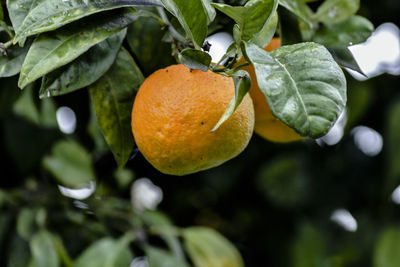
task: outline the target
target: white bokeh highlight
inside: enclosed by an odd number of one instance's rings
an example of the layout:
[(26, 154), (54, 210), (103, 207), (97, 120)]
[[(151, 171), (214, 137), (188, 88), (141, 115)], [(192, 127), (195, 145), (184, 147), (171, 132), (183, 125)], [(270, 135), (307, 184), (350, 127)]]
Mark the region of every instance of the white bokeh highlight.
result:
[(332, 212), (330, 219), (337, 224), (347, 231), (352, 232), (356, 232), (358, 227), (358, 224), (356, 220), (348, 210), (344, 209), (338, 209)]
[[(212, 62), (217, 64), (226, 52), (229, 47), (233, 42), (233, 40), (232, 35), (226, 32), (220, 32), (209, 36), (206, 39), (211, 45), (209, 53), (212, 58)], [(221, 62), (221, 64), (225, 64), (226, 58), (225, 60)]]
[(94, 181), (90, 181), (88, 185), (84, 187), (77, 189), (73, 189), (58, 185), (59, 190), (61, 194), (67, 197), (79, 200), (81, 200), (85, 199), (89, 197), (93, 194), (96, 189), (96, 182)]
[(148, 261), (146, 257), (137, 257), (130, 263), (130, 267), (149, 267), (149, 265)]
[(131, 190), (131, 199), (132, 205), (134, 210), (138, 212), (145, 210), (155, 210), (158, 205), (163, 199), (163, 193), (160, 187), (155, 185), (147, 178), (140, 178), (135, 181), (132, 185)]
[(356, 147), (366, 155), (372, 157), (378, 155), (381, 151), (383, 147), (383, 138), (380, 133), (369, 127), (363, 126), (358, 126), (351, 130), (352, 137), (353, 136)]
[(66, 134), (71, 134), (75, 131), (77, 122), (75, 113), (71, 108), (64, 106), (61, 107), (57, 109), (56, 115), (57, 121), (60, 131)]

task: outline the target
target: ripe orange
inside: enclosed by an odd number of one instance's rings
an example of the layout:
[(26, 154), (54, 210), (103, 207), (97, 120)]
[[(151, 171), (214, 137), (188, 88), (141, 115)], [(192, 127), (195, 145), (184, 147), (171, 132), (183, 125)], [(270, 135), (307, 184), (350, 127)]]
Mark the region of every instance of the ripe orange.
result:
[[(262, 137), (270, 141), (284, 143), (291, 142), (300, 140), (304, 138), (299, 135), (291, 128), (278, 119), (273, 116), (268, 105), (265, 97), (263, 93), (261, 92), (257, 82), (254, 67), (250, 65), (243, 68), (245, 70), (251, 75), (252, 85), (249, 92), (253, 101), (255, 112), (255, 132)], [(281, 46), (281, 42), (280, 38), (273, 38), (269, 44), (264, 48), (267, 51), (271, 51)], [(245, 62), (243, 58), (238, 64)]]
[(163, 173), (177, 175), (185, 175), (217, 166), (234, 157), (244, 150), (250, 140), (254, 126), (254, 110), (251, 98), (247, 94), (233, 115), (214, 132), (209, 132), (213, 127), (218, 122), (234, 93), (234, 84), (232, 79), (214, 73), (210, 71), (191, 70), (183, 65), (173, 65), (163, 69), (159, 70), (149, 76), (141, 86), (135, 99), (132, 114), (132, 130), (136, 143), (144, 157), (157, 169)]

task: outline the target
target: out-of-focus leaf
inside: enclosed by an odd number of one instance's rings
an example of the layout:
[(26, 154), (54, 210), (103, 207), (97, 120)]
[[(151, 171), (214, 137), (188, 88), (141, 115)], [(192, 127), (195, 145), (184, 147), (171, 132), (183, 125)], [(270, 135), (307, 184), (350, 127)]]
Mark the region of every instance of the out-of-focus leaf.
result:
[[(6, 248), (9, 246), (8, 239), (12, 226), (12, 220), (13, 220), (12, 216), (8, 213), (3, 211), (1, 216), (0, 217), (0, 256), (5, 255)], [(0, 207), (1, 209), (4, 203), (5, 205), (5, 199), (6, 197), (4, 192), (0, 191)]]
[(329, 47), (340, 48), (344, 48), (348, 46), (353, 45), (364, 42), (372, 33), (374, 29), (373, 25), (370, 21), (363, 17), (359, 16), (352, 16), (347, 20), (341, 23), (330, 25), (322, 25), (316, 32), (313, 41), (317, 42)]
[(123, 238), (116, 240), (109, 238), (104, 238), (97, 241), (87, 248), (76, 260), (74, 266), (77, 267), (111, 267), (128, 266), (132, 260), (133, 256), (129, 249), (129, 244), (130, 240)]
[(400, 266), (400, 253), (399, 255), (400, 247), (400, 230), (397, 228), (386, 228), (380, 236), (375, 244), (373, 260), (373, 267), (395, 267)]
[(139, 18), (128, 27), (127, 40), (131, 49), (135, 56), (140, 67), (146, 76), (147, 76), (157, 70), (165, 67), (174, 64), (175, 60), (172, 56), (171, 44), (162, 41), (163, 37), (167, 31), (161, 29), (161, 24), (152, 18), (144, 17)]
[(301, 226), (299, 233), (297, 237), (294, 241), (292, 247), (292, 256), (291, 258), (293, 267), (319, 267), (324, 266), (327, 261), (326, 243), (322, 234), (319, 230), (310, 225), (306, 224)]
[(127, 188), (132, 182), (134, 178), (134, 174), (132, 170), (128, 169), (117, 169), (113, 174), (118, 184), (121, 188)]
[(90, 91), (96, 112), (97, 119), (107, 142), (110, 147), (119, 166), (122, 167), (127, 161), (134, 146), (134, 142), (131, 127), (131, 114), (133, 103), (135, 93), (144, 79), (142, 74), (133, 59), (125, 49), (121, 49), (114, 63), (110, 69), (106, 74), (90, 87)]
[(400, 143), (400, 123), (399, 119), (400, 113), (400, 99), (396, 99), (396, 100), (390, 107), (388, 111), (387, 116), (385, 140), (385, 145), (387, 149), (388, 176), (385, 182), (385, 194), (391, 194), (394, 189), (400, 184), (400, 149), (399, 151)]
[(245, 44), (245, 50), (246, 56), (254, 66), (256, 72), (258, 85), (265, 96), (272, 113), (279, 119), (302, 135), (317, 138), (327, 133), (343, 110), (346, 103), (346, 80), (342, 71), (326, 48), (316, 43), (301, 43), (295, 45), (285, 46), (275, 49), (269, 53), (253, 44)]
[(154, 247), (148, 246), (145, 250), (148, 258), (149, 264), (149, 266), (154, 267), (189, 267), (189, 265), (183, 260), (176, 257), (171, 253), (165, 250)]
[(209, 24), (214, 20), (216, 16), (216, 12), (213, 6), (211, 6), (211, 4), (212, 0), (201, 0), (201, 1), (206, 12), (207, 18), (208, 25)]
[(190, 227), (183, 230), (183, 235), (185, 248), (195, 267), (207, 267), (211, 266), (216, 267), (223, 267), (227, 266), (232, 267), (239, 267), (244, 266), (241, 256), (235, 247), (224, 237), (219, 233), (209, 228), (201, 227)]
[(69, 64), (48, 74), (43, 77), (42, 83), (39, 94), (40, 98), (66, 94), (90, 85), (98, 79), (110, 68), (114, 61), (121, 46), (123, 40), (126, 34), (126, 29), (125, 29), (92, 47), (85, 53)]
[(154, 5), (156, 1), (131, 0), (127, 1), (113, 0), (79, 1), (77, 0), (67, 1), (42, 0), (40, 1), (36, 1), (35, 6), (29, 10), (21, 24), (16, 30), (16, 34), (14, 39), (14, 43), (23, 41), (26, 37), (53, 30), (72, 22), (93, 14), (104, 11), (124, 7), (136, 5), (150, 4)]
[(60, 261), (56, 249), (55, 249), (53, 237), (51, 233), (45, 230), (41, 230), (41, 231), (35, 234), (30, 241), (30, 248), (34, 263), (38, 267), (55, 267), (60, 266)]
[(193, 49), (188, 48), (183, 50), (179, 54), (179, 58), (182, 64), (191, 69), (199, 69), (203, 71), (204, 72), (208, 71), (208, 68), (211, 62), (211, 57), (208, 53)]
[(71, 188), (78, 188), (88, 184), (89, 182), (94, 180), (95, 176), (90, 155), (84, 148), (77, 143), (72, 141), (61, 141), (54, 145), (51, 154), (43, 158), (43, 165), (61, 184)]
[(0, 20), (4, 20), (3, 8), (1, 4), (0, 7)]
[(174, 254), (176, 258), (183, 259), (184, 257), (183, 250), (176, 234), (175, 228), (170, 220), (162, 213), (155, 211), (146, 210), (140, 214), (143, 221), (151, 228), (156, 228), (159, 233), (161, 238), (165, 241), (169, 248)]
[(305, 24), (299, 23), (298, 17), (287, 9), (285, 8), (280, 8), (278, 9), (279, 21), (279, 26), (281, 42), (282, 46), (285, 45), (297, 44), (298, 43), (303, 42), (302, 36), (302, 32), (300, 30), (300, 26), (304, 24), (309, 31), (309, 27)]
[(232, 76), (235, 86), (235, 91), (234, 95), (225, 110), (220, 119), (210, 132), (212, 132), (217, 130), (224, 122), (230, 118), (240, 104), (244, 97), (247, 93), (249, 90), (251, 86), (251, 80), (250, 76), (247, 72), (243, 70), (238, 70), (240, 71), (235, 72)]
[(312, 19), (322, 22), (326, 24), (334, 24), (342, 22), (348, 19), (358, 11), (360, 4), (360, 0), (327, 0), (321, 4)]
[(35, 218), (36, 214), (35, 210), (27, 208), (23, 208), (20, 212), (17, 218), (17, 232), (20, 237), (28, 241), (33, 234), (36, 229), (35, 228)]
[(27, 53), (29, 48), (29, 44), (27, 44), (23, 47), (15, 46), (13, 46), (7, 49), (7, 55), (4, 55), (0, 54), (0, 77), (9, 77), (15, 75), (19, 73), (22, 65)]
[(312, 20), (311, 22), (310, 16), (311, 10), (303, 0), (280, 0), (279, 3), (286, 8), (296, 15), (306, 23), (307, 23), (309, 27), (312, 27)]
[(207, 34), (207, 24), (208, 18), (205, 10), (203, 6), (202, 0), (193, 0), (189, 1), (185, 0), (161, 0), (165, 8), (172, 14), (176, 17), (184, 29), (186, 33), (193, 41), (196, 48), (198, 49), (202, 46)]
[(85, 20), (74, 23), (57, 31), (43, 34), (36, 39), (29, 50), (22, 67), (18, 84), (20, 88), (24, 88), (28, 84), (34, 81), (44, 75), (72, 61), (85, 52), (91, 47), (101, 42), (119, 31), (135, 19), (139, 14), (135, 9), (125, 8), (126, 9), (111, 11), (106, 18), (100, 14), (91, 17), (89, 21)]
[(347, 111), (347, 119), (346, 128), (349, 129), (356, 125), (360, 119), (362, 119), (366, 112), (373, 102), (375, 91), (371, 89), (371, 84), (365, 83), (354, 82), (349, 84), (348, 99), (346, 107)]
[(307, 193), (307, 176), (305, 173), (297, 156), (287, 156), (285, 157), (279, 157), (274, 159), (263, 165), (257, 176), (257, 181), (258, 187), (262, 193), (266, 195), (267, 198), (276, 204), (286, 207), (303, 204), (302, 203)]
[(92, 139), (94, 143), (94, 152), (96, 156), (100, 156), (104, 154), (104, 153), (108, 151), (108, 146), (106, 142), (96, 117), (95, 110), (93, 102), (91, 102), (90, 105), (90, 117), (89, 122), (87, 127), (87, 131)]
[(57, 127), (56, 112), (56, 107), (53, 99), (46, 99), (43, 101), (35, 101), (35, 97), (33, 93), (34, 86), (30, 86), (23, 91), (21, 97), (15, 102), (13, 110), (18, 115), (35, 124), (46, 127)]
[(30, 261), (31, 255), (29, 247), (29, 243), (17, 235), (14, 235), (12, 238), (8, 248), (8, 260), (7, 267), (26, 267)]
[(278, 5), (278, 0), (251, 0), (246, 3), (245, 6), (231, 6), (226, 4), (214, 3), (213, 6), (220, 11), (224, 13), (233, 19), (239, 26), (241, 35), (241, 39), (247, 41), (251, 41), (251, 39), (256, 38), (259, 34), (264, 32), (264, 29), (274, 15)]
[(1, 86), (0, 93), (0, 119), (7, 117), (12, 109), (13, 106), (15, 102), (21, 94), (20, 90), (17, 86), (18, 77), (14, 76), (16, 77), (5, 78), (1, 78), (0, 81)]

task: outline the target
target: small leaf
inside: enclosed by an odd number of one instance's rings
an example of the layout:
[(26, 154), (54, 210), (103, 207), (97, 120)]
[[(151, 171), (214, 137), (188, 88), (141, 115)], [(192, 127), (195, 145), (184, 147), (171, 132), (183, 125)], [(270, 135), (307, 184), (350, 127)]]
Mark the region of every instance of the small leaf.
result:
[(14, 43), (24, 40), (26, 37), (53, 30), (72, 22), (93, 14), (104, 11), (123, 7), (147, 4), (155, 5), (156, 1), (130, 0), (131, 1), (109, 0), (85, 1), (65, 1), (44, 0), (40, 1), (36, 1), (36, 6), (30, 9), (21, 24), (16, 30), (16, 34), (14, 39)]
[(223, 123), (231, 117), (239, 105), (246, 94), (249, 90), (251, 86), (251, 79), (249, 75), (246, 71), (242, 70), (239, 70), (232, 75), (233, 81), (234, 79), (235, 89), (234, 95), (232, 98), (225, 111), (218, 122), (217, 123), (213, 128), (211, 131), (212, 132), (216, 131)]
[(214, 20), (216, 16), (216, 12), (214, 8), (211, 4), (212, 0), (201, 0), (204, 8), (206, 12), (207, 17), (207, 21), (209, 25), (213, 20)]
[(312, 27), (312, 22), (310, 18), (310, 13), (312, 12), (311, 10), (303, 0), (280, 0), (279, 3), (287, 9), (289, 10), (301, 19), (310, 27)]
[(176, 17), (184, 29), (187, 35), (193, 40), (195, 48), (200, 49), (203, 44), (207, 34), (207, 15), (203, 7), (202, 0), (161, 0), (165, 8), (172, 14)]
[(54, 145), (51, 154), (43, 158), (43, 165), (61, 184), (70, 188), (78, 188), (88, 184), (89, 182), (94, 180), (95, 176), (90, 155), (86, 150), (77, 143), (72, 141), (60, 141)]
[(128, 266), (132, 260), (133, 256), (129, 249), (129, 243), (131, 239), (128, 239), (124, 237), (118, 240), (110, 238), (104, 238), (97, 241), (87, 248), (76, 260), (74, 266), (77, 267), (111, 267)]
[(278, 23), (278, 13), (274, 12), (271, 18), (268, 23), (266, 23), (259, 33), (254, 35), (249, 42), (251, 42), (263, 48), (268, 45), (269, 41), (270, 42), (274, 35), (276, 31)]
[(90, 87), (90, 92), (95, 108), (98, 121), (106, 140), (112, 151), (119, 167), (124, 166), (127, 161), (134, 146), (134, 141), (131, 129), (131, 115), (134, 98), (135, 93), (144, 79), (142, 74), (133, 59), (125, 49), (122, 49), (117, 56), (116, 60), (107, 73)]
[(127, 25), (137, 18), (138, 14), (134, 9), (123, 9), (122, 12), (115, 11), (109, 13), (106, 19), (102, 16), (91, 17), (91, 21), (78, 21), (77, 23), (69, 25), (57, 31), (40, 35), (33, 43), (27, 55), (22, 67), (18, 86), (22, 88), (44, 75), (70, 62), (85, 52), (91, 47), (101, 42), (110, 36), (118, 32)]
[(7, 55), (4, 55), (0, 54), (0, 77), (10, 77), (15, 75), (19, 73), (21, 69), (23, 63), (30, 46), (30, 44), (28, 44), (23, 47), (15, 46), (13, 46), (7, 49)]
[(149, 262), (149, 266), (154, 267), (189, 267), (189, 265), (183, 260), (176, 257), (168, 251), (154, 247), (148, 246), (145, 250)]
[(372, 33), (374, 29), (373, 25), (370, 21), (363, 17), (359, 16), (353, 16), (345, 21), (341, 23), (330, 25), (322, 25), (316, 32), (313, 41), (324, 45), (328, 47), (337, 48), (343, 48), (364, 42)]
[(208, 69), (212, 59), (210, 55), (208, 53), (204, 52), (194, 49), (186, 48), (188, 49), (185, 49), (179, 53), (179, 59), (183, 65), (184, 64), (187, 67), (194, 70), (196, 69), (200, 69), (204, 72), (208, 71)]
[(30, 247), (33, 259), (35, 265), (39, 267), (55, 267), (60, 266), (60, 261), (57, 252), (55, 248), (52, 234), (45, 230), (42, 230), (34, 235), (30, 241)]
[(195, 267), (223, 267), (227, 266), (232, 267), (240, 267), (244, 266), (242, 258), (237, 250), (227, 239), (217, 232), (209, 228), (201, 227), (191, 227), (183, 230), (184, 245)]
[(85, 53), (69, 64), (48, 74), (43, 77), (42, 83), (39, 94), (40, 98), (41, 98), (66, 94), (90, 85), (100, 78), (110, 67), (111, 67), (121, 46), (123, 40), (126, 34), (126, 28), (98, 44), (92, 47)]
[(375, 244), (373, 260), (373, 267), (395, 267), (400, 266), (400, 253), (399, 255), (400, 247), (400, 232), (398, 228), (386, 228), (380, 236)]
[(245, 44), (245, 51), (247, 59), (254, 65), (259, 87), (265, 96), (272, 113), (279, 119), (303, 136), (309, 136), (313, 138), (317, 138), (327, 133), (343, 110), (346, 102), (346, 81), (343, 72), (333, 59), (331, 55), (326, 48), (315, 43), (302, 43), (294, 45), (286, 46), (276, 49), (269, 53), (253, 44)]
[(333, 48), (327, 47), (327, 48), (333, 57), (334, 59), (340, 66), (348, 68), (358, 72), (359, 73), (365, 76), (364, 72), (361, 69), (354, 57), (352, 53), (347, 47), (341, 48)]
[(313, 17), (313, 20), (317, 20), (326, 24), (334, 24), (342, 22), (348, 19), (357, 12), (360, 6), (360, 0), (327, 0), (321, 4), (317, 10), (317, 11)]

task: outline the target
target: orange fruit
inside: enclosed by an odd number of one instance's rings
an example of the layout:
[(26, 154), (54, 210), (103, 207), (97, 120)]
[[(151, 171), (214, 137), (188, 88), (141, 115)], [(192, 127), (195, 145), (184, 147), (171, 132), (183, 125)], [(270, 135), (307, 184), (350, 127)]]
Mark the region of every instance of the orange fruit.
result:
[[(261, 91), (258, 85), (257, 81), (254, 67), (251, 65), (242, 68), (250, 74), (252, 82), (252, 85), (249, 92), (251, 97), (253, 101), (255, 112), (255, 125), (254, 129), (257, 134), (266, 139), (273, 142), (277, 142), (284, 143), (296, 141), (303, 139), (303, 137), (298, 134), (291, 128), (281, 121), (273, 116), (271, 112), (265, 97)], [(273, 38), (271, 41), (264, 49), (269, 52), (281, 46), (281, 42), (280, 38)], [(244, 63), (244, 58), (242, 58), (237, 65)]]
[(233, 115), (214, 132), (210, 132), (224, 112), (234, 93), (234, 84), (232, 79), (209, 71), (191, 70), (185, 66), (181, 65), (173, 65), (155, 72), (146, 79), (139, 89), (134, 102), (132, 113), (132, 130), (137, 146), (145, 158), (157, 169), (165, 174), (184, 175), (215, 167), (234, 157), (243, 151), (251, 138), (254, 126), (254, 110), (251, 98), (247, 94)]

